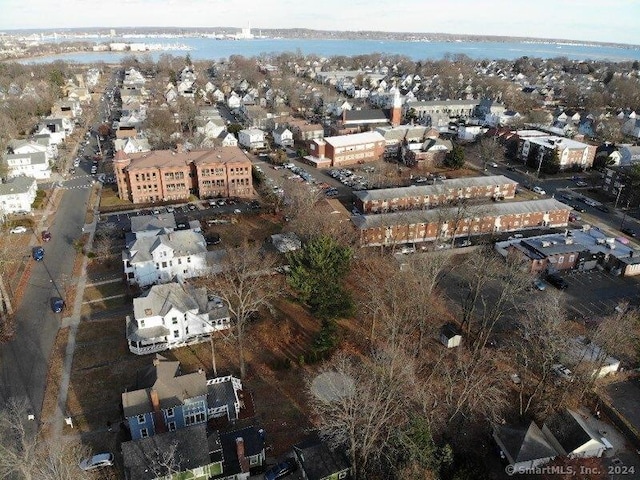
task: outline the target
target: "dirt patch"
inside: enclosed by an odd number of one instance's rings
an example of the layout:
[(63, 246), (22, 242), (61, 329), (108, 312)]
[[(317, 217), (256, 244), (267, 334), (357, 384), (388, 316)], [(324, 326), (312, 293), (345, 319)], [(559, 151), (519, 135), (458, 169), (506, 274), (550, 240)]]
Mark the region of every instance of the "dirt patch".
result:
[(45, 438), (49, 435), (51, 426), (50, 422), (53, 420), (57, 404), (67, 345), (70, 327), (59, 329), (51, 353), (49, 361), (49, 365), (41, 415), (43, 427), (41, 433)]
[[(245, 238), (251, 241), (262, 242), (268, 239), (272, 234), (279, 233), (282, 229), (281, 218), (277, 216), (268, 214), (250, 214), (239, 217), (235, 216), (230, 218), (238, 223), (218, 224), (206, 226), (206, 220), (202, 222), (206, 227), (204, 231), (205, 236), (210, 235), (214, 233), (220, 235), (221, 241), (221, 247), (239, 247)], [(222, 218), (221, 216), (215, 215), (210, 218)]]

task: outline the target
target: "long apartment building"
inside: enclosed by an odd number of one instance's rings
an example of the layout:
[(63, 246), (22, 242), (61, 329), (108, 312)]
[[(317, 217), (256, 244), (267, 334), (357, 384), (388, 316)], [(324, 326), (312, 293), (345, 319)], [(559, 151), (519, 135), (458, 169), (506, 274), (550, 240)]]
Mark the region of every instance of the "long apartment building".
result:
[(542, 227), (567, 227), (570, 207), (554, 199), (544, 199), (531, 201), (498, 203), (493, 203), (471, 206), (443, 208), (424, 210), (411, 210), (386, 213), (353, 216), (352, 220), (359, 233), (360, 246), (391, 246), (400, 244), (417, 243), (483, 234), (511, 232), (529, 228)]
[(115, 154), (114, 163), (119, 197), (137, 203), (145, 203), (186, 200), (193, 194), (201, 198), (222, 197), (251, 197), (253, 193), (251, 162), (239, 147), (224, 147), (214, 149), (186, 151), (180, 148), (176, 150), (159, 150), (142, 153), (128, 154), (120, 150)]
[(517, 185), (517, 182), (501, 175), (491, 176), (473, 177), (444, 180), (433, 185), (417, 186), (371, 190), (354, 191), (355, 205), (361, 213), (379, 213), (430, 208), (465, 199), (491, 199), (498, 200), (514, 198)]

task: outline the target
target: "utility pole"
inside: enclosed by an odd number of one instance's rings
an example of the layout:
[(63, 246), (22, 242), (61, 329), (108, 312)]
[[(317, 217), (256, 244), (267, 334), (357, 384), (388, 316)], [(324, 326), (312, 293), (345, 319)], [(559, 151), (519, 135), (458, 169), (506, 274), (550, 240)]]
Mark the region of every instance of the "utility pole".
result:
[(622, 184), (618, 187), (618, 190), (614, 206), (614, 209), (616, 209), (619, 201), (622, 190), (626, 187), (624, 186), (626, 185)]

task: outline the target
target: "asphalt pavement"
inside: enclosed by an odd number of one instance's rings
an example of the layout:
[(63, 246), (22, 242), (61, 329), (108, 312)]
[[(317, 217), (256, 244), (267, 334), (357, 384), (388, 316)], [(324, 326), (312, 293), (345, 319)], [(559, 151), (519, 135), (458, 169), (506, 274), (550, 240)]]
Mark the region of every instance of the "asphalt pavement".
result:
[[(48, 243), (40, 243), (41, 226), (35, 228), (33, 243), (44, 247), (45, 256), (42, 262), (36, 262), (30, 258), (30, 251), (25, 251), (25, 261), (34, 262), (23, 299), (15, 314), (16, 332), (13, 340), (0, 346), (0, 400), (6, 400), (11, 397), (26, 400), (32, 413), (39, 419), (46, 385), (50, 354), (63, 317), (69, 310), (56, 314), (51, 309), (51, 297), (64, 297), (65, 282), (72, 282), (72, 271), (76, 252), (73, 244), (82, 234), (87, 206), (91, 191), (89, 187), (94, 179), (82, 168), (77, 174), (64, 177), (56, 176), (55, 185), (50, 186), (61, 190), (54, 220), (49, 229), (53, 237)], [(48, 213), (53, 211), (52, 205), (46, 205), (45, 209)], [(104, 105), (101, 105), (98, 117), (104, 114)]]

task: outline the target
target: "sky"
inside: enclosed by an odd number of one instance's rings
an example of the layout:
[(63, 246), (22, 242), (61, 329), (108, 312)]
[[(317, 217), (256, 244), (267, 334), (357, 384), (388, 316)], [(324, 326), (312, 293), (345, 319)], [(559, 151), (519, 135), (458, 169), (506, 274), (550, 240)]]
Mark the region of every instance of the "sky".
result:
[(82, 0), (0, 0), (0, 30), (55, 28), (163, 26), (172, 27), (246, 27), (248, 23), (254, 31), (263, 28), (302, 28), (326, 30), (374, 30), (378, 31), (497, 35), (640, 44), (640, 0), (350, 0)]

